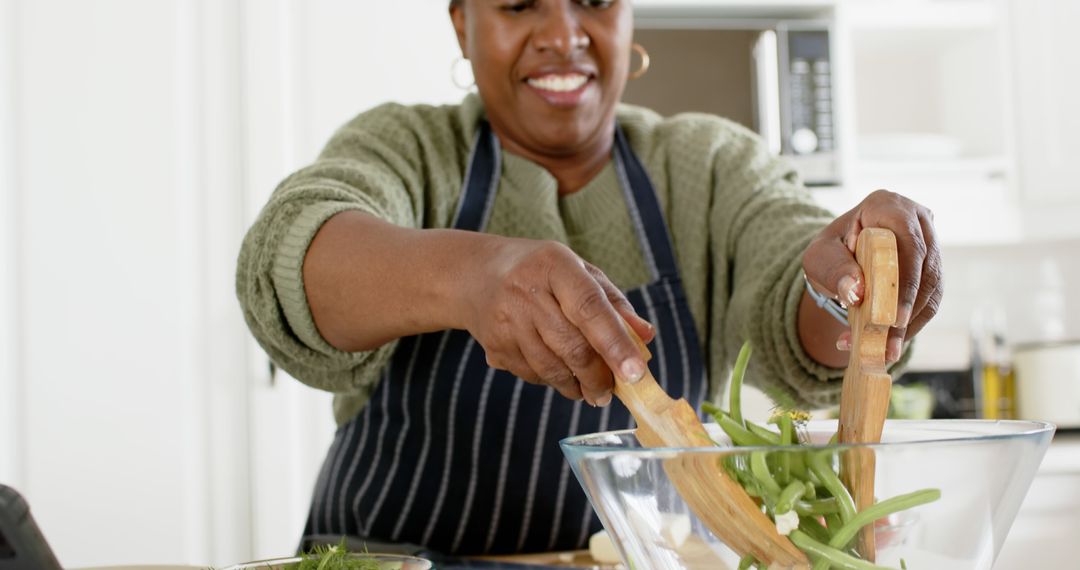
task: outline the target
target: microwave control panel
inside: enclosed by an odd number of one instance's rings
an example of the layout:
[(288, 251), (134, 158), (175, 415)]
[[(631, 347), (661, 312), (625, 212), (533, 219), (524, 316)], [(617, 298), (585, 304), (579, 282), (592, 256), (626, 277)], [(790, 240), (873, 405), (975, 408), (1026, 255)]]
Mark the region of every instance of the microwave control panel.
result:
[(835, 117), (834, 65), (831, 57), (830, 34), (827, 25), (816, 26), (809, 23), (784, 22), (778, 25), (776, 31), (779, 89), (779, 152), (792, 161), (808, 185), (840, 185), (837, 132)]

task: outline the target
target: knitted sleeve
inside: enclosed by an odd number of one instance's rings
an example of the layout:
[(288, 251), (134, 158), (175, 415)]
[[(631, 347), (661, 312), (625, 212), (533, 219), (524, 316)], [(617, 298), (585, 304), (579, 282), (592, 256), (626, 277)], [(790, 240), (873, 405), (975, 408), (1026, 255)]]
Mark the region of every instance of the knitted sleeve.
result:
[(838, 401), (842, 370), (826, 368), (810, 358), (802, 348), (797, 329), (797, 312), (804, 287), (801, 275), (802, 254), (812, 238), (834, 218), (829, 212), (817, 206), (789, 163), (772, 155), (756, 135), (736, 125), (729, 125), (716, 140), (712, 202), (710, 206), (710, 241), (713, 270), (713, 325), (719, 346), (711, 346), (713, 359), (722, 359), (711, 370), (728, 369), (743, 340), (750, 339), (755, 350), (746, 380), (783, 404), (815, 408), (833, 405)]
[(349, 353), (341, 351), (327, 343), (318, 332), (309, 309), (302, 276), (303, 260), (311, 241), (325, 220), (345, 210), (360, 210), (405, 227), (443, 227), (449, 223), (461, 178), (459, 153), (468, 151), (451, 108), (384, 105), (362, 114), (337, 132), (314, 163), (289, 176), (278, 186), (245, 237), (238, 260), (236, 287), (246, 322), (260, 345), (278, 366), (306, 384), (340, 394), (367, 395), (396, 345), (395, 341), (371, 351)]

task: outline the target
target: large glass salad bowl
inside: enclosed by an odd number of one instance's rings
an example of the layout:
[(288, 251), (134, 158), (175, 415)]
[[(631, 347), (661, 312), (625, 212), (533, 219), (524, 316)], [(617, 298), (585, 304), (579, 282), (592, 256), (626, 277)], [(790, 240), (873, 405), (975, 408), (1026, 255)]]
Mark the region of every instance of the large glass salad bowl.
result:
[(734, 478), (744, 478), (748, 493), (761, 503), (763, 512), (774, 510), (776, 494), (766, 506), (765, 493), (754, 481), (757, 466), (768, 466), (765, 479), (775, 479), (779, 489), (801, 473), (808, 489), (787, 507), (790, 520), (776, 522), (801, 549), (807, 543), (828, 545), (830, 539), (838, 540), (830, 552), (855, 552), (855, 541), (834, 536), (841, 523), (836, 500), (831, 503), (821, 471), (810, 469), (811, 464), (837, 469), (847, 453), (872, 453), (876, 459), (875, 495), (880, 502), (897, 496), (905, 508), (871, 517), (877, 549), (875, 563), (860, 559), (856, 565), (807, 553), (808, 562), (816, 568), (852, 568), (965, 569), (991, 568), (1051, 439), (1055, 427), (1047, 423), (1028, 421), (936, 420), (918, 421), (888, 420), (880, 444), (855, 446), (828, 443), (838, 427), (836, 421), (809, 421), (798, 425), (799, 437), (806, 445), (730, 447), (731, 439), (714, 423), (705, 426), (719, 446), (687, 449), (641, 448), (631, 429), (573, 437), (561, 441), (563, 451), (628, 569), (735, 569), (750, 562), (710, 532), (682, 500), (668, 476), (664, 462), (683, 460), (714, 462)]

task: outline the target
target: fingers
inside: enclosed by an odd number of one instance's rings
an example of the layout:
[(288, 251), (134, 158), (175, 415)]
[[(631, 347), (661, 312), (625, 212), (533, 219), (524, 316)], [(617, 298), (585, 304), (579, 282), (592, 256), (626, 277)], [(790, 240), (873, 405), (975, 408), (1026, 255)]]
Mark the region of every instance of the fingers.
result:
[(846, 306), (854, 306), (860, 304), (865, 291), (862, 272), (852, 253), (846, 243), (846, 231), (827, 230), (811, 243), (804, 254), (803, 263), (804, 271), (816, 290), (839, 300)]
[(584, 398), (589, 403), (595, 405), (595, 394), (592, 399), (585, 395), (574, 373), (565, 365), (563, 360), (549, 349), (540, 332), (531, 328), (522, 335), (522, 354), (530, 369), (536, 373), (538, 382), (550, 386), (556, 390), (563, 396), (571, 400), (580, 400)]
[(896, 326), (906, 328), (911, 321), (919, 294), (924, 264), (928, 254), (928, 247), (918, 212), (922, 207), (899, 195), (884, 191), (877, 191), (867, 198), (860, 216), (865, 227), (880, 227), (892, 230), (896, 237), (899, 268), (897, 311)]
[(915, 336), (937, 312), (943, 295), (943, 283), (942, 260), (933, 223), (933, 215), (928, 209), (920, 207), (918, 215), (926, 246), (927, 253), (923, 263), (919, 294), (916, 299), (912, 317), (907, 328), (906, 337)]
[[(933, 224), (933, 215), (928, 209), (892, 192), (878, 190), (871, 194), (855, 209), (830, 224), (808, 248), (803, 259), (804, 269), (813, 286), (849, 305), (858, 304), (866, 291), (853, 254), (859, 233), (865, 227), (879, 227), (891, 230), (896, 236), (899, 267), (897, 318), (894, 327), (890, 329), (886, 347), (886, 360), (896, 362), (901, 355), (903, 342), (918, 333), (937, 312), (943, 295), (941, 257)], [(837, 350), (850, 350), (850, 336), (841, 335), (837, 343)]]
[(468, 330), (481, 342), (491, 366), (511, 371), (528, 382), (548, 384), (570, 399), (584, 398), (591, 405), (605, 405), (611, 401), (615, 374), (631, 382), (639, 380), (646, 371), (644, 353), (635, 335), (647, 343), (656, 335), (653, 326), (638, 315), (622, 292), (597, 268), (583, 261), (566, 246), (552, 242), (538, 242), (527, 240), (509, 240), (503, 243), (505, 255), (494, 258), (488, 269), (496, 286), (488, 293), (480, 292), (475, 298), (475, 318)]
[(600, 356), (611, 371), (615, 371), (628, 382), (637, 382), (646, 371), (643, 357), (636, 341), (631, 338), (623, 323), (623, 319), (613, 305), (603, 287), (586, 271), (575, 272), (569, 271), (557, 279), (553, 274), (552, 292), (567, 320), (580, 331), (589, 344)]
[(612, 400), (613, 378), (611, 370), (585, 337), (565, 316), (555, 297), (549, 297), (542, 302), (543, 311), (538, 333), (543, 342), (565, 368), (572, 373), (585, 401), (591, 405), (607, 405)]
[(632, 305), (620, 289), (615, 286), (605, 274), (593, 265), (586, 263), (586, 268), (592, 276), (602, 288), (615, 309), (645, 345), (651, 342), (655, 336), (655, 327), (645, 319), (638, 315)]

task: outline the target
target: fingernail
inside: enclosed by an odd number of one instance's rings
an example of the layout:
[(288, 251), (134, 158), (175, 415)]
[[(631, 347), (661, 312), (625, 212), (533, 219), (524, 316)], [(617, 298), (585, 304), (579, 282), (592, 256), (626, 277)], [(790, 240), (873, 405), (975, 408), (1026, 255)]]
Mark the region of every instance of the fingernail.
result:
[(611, 403), (612, 399), (612, 394), (609, 392), (596, 401), (597, 406), (602, 407), (606, 407)]
[(838, 294), (839, 292), (841, 302), (850, 307), (859, 303), (860, 299), (856, 291), (857, 283), (856, 279), (849, 275), (845, 275), (840, 280), (838, 284)]
[(892, 363), (898, 361), (901, 355), (902, 345), (902, 339), (896, 337), (888, 338), (886, 350), (886, 358), (887, 362)]
[(851, 346), (850, 339), (846, 337), (839, 337), (836, 342), (836, 346), (837, 350), (844, 351), (851, 351)]
[(639, 381), (644, 374), (644, 365), (638, 358), (629, 358), (624, 361), (621, 366), (621, 370), (624, 380), (631, 384)]
[(905, 305), (898, 306), (895, 326), (901, 328), (906, 328), (910, 323), (912, 312), (912, 305)]

